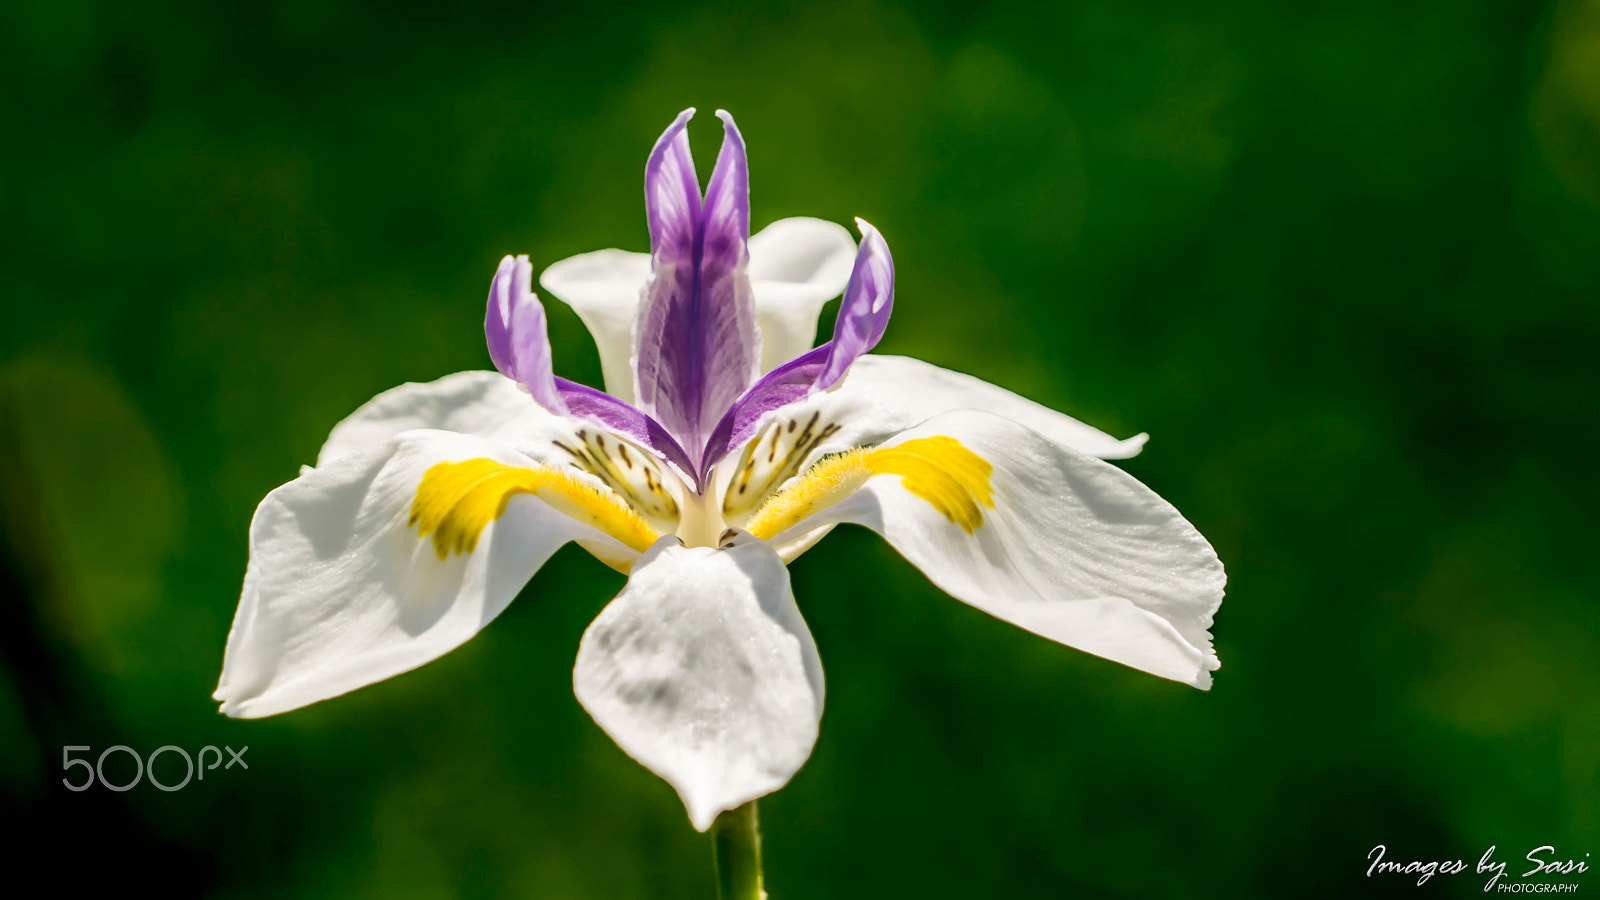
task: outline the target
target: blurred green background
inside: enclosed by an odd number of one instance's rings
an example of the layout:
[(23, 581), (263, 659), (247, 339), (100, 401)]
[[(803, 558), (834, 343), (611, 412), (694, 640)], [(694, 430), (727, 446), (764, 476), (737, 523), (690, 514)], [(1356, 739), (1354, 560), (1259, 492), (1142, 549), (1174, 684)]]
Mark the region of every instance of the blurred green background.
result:
[[(1032, 6), (823, 0), (785, 5), (404, 3), (382, 8), (335, 0), (234, 4), (9, 0), (0, 7), (0, 298), (0, 549), (0, 783), (14, 871), (48, 871), (61, 889), (152, 886), (173, 897), (712, 897), (709, 839), (692, 831), (671, 788), (624, 756), (575, 703), (569, 676), (581, 631), (624, 581), (573, 546), (559, 553), (496, 623), (448, 658), (353, 695), (262, 722), (224, 720), (210, 701), (246, 560), (245, 528), (259, 499), (310, 461), (333, 423), (380, 389), (489, 365), (481, 327), (487, 284), (503, 253), (528, 252), (536, 267), (601, 246), (646, 250), (641, 178), (650, 143), (683, 106), (734, 111), (750, 146), (755, 227), (788, 215), (871, 219), (888, 238), (899, 268), (897, 315), (881, 348), (975, 374), (1150, 446), (1124, 467), (1176, 504), (1217, 546), (1231, 580), (1214, 632), (1223, 667), (1206, 694), (1043, 641), (946, 598), (869, 532), (843, 529), (792, 566), (794, 586), (828, 668), (829, 704), (814, 757), (786, 789), (761, 803), (773, 897), (1182, 897), (1416, 895), (1413, 879), (1364, 877), (1375, 844), (1401, 859), (1521, 857), (1547, 843), (1562, 857), (1600, 859), (1600, 607), (1596, 589), (1600, 196), (1600, 1), (1286, 3), (1089, 1)], [(175, 792), (62, 788), (61, 747), (249, 745), (247, 762)], [(598, 384), (594, 347), (573, 313), (550, 304), (557, 372)], [(690, 129), (705, 174), (718, 138), (705, 114)], [(1430, 881), (1433, 895), (1480, 896), (1480, 876)], [(113, 754), (107, 777), (131, 778), (132, 761)]]

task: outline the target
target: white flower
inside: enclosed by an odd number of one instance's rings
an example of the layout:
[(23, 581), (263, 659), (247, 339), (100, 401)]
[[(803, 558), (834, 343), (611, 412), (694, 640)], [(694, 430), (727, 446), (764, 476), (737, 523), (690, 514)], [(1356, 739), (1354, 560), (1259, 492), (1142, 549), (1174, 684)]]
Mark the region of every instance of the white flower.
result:
[[(893, 307), (893, 268), (886, 243), (864, 222), (858, 251), (843, 228), (811, 219), (786, 219), (749, 238), (744, 144), (725, 113), (726, 141), (703, 200), (688, 152), (684, 113), (659, 141), (646, 171), (652, 254), (599, 251), (550, 266), (541, 284), (580, 313), (598, 344), (608, 394), (554, 376), (529, 262), (507, 256), (492, 284), (485, 330), (498, 372), (465, 372), (384, 392), (334, 428), (314, 467), (265, 497), (250, 527), (250, 561), (216, 696), (228, 716), (264, 717), (316, 702), (420, 666), (464, 642), (502, 611), (555, 549), (573, 540), (630, 579), (585, 633), (573, 680), (578, 699), (624, 750), (676, 787), (696, 828), (706, 830), (718, 814), (782, 787), (806, 760), (816, 739), (825, 694), (819, 656), (793, 598), (785, 565), (842, 522), (873, 529), (950, 595), (1047, 638), (1204, 690), (1217, 663), (1208, 631), (1223, 594), (1224, 571), (1208, 542), (1166, 501), (1103, 459), (1136, 455), (1145, 436), (1120, 440), (988, 383), (907, 358), (871, 355)], [(810, 347), (820, 306), (844, 290), (832, 341)]]

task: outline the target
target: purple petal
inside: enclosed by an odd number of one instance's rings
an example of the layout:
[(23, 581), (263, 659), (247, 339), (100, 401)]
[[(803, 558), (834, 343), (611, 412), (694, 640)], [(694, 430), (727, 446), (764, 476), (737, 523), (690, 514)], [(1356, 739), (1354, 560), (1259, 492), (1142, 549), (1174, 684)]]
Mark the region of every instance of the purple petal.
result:
[(703, 376), (701, 439), (755, 380), (759, 372), (760, 338), (748, 274), (749, 204), (748, 167), (744, 142), (731, 115), (721, 109), (716, 113), (725, 125), (724, 141), (706, 191), (704, 229), (700, 267), (700, 366)]
[(836, 384), (847, 373), (849, 366), (878, 343), (886, 328), (893, 305), (894, 271), (892, 257), (880, 233), (864, 220), (856, 219), (862, 235), (852, 274), (841, 302), (832, 339), (768, 373), (735, 402), (710, 435), (697, 470), (702, 480), (713, 464), (753, 436), (771, 412)]
[(531, 290), (533, 270), (527, 256), (508, 256), (501, 261), (492, 283), (486, 312), (485, 329), (489, 352), (496, 367), (500, 372), (518, 383), (543, 407), (558, 414), (566, 414), (566, 407), (555, 387), (544, 309)]
[(867, 222), (857, 217), (856, 221), (862, 235), (853, 270), (841, 302), (832, 339), (828, 344), (832, 349), (817, 382), (817, 389), (827, 389), (843, 377), (851, 364), (880, 341), (890, 318), (893, 302), (894, 270), (892, 257), (881, 234)]
[(697, 473), (685, 451), (659, 422), (626, 402), (588, 386), (557, 377), (553, 383), (564, 401), (569, 415), (594, 421), (614, 432), (625, 436), (653, 452), (680, 472), (688, 481), (691, 488), (698, 490)]
[(646, 195), (652, 242), (652, 272), (635, 334), (637, 398), (641, 409), (665, 425), (690, 452), (697, 455), (713, 426), (756, 377), (759, 363), (759, 336), (747, 273), (749, 220), (747, 164), (743, 141), (731, 117), (719, 111), (725, 126), (725, 139), (702, 206), (699, 198), (684, 128), (689, 113), (682, 114), (659, 140), (646, 169)]
[(673, 354), (684, 344), (681, 333), (692, 328), (694, 308), (698, 290), (698, 261), (701, 232), (702, 204), (685, 128), (693, 109), (683, 111), (659, 139), (648, 160), (646, 172), (647, 219), (652, 245), (651, 276), (645, 291), (634, 334), (636, 402), (643, 411), (653, 415), (678, 434), (685, 433), (686, 420), (677, 400), (688, 388), (678, 381), (692, 381), (692, 373), (682, 372)]
[(831, 351), (829, 344), (824, 344), (769, 372), (731, 407), (708, 438), (698, 474), (703, 481), (713, 465), (756, 433), (769, 414), (785, 406), (803, 399), (817, 390), (817, 383)]

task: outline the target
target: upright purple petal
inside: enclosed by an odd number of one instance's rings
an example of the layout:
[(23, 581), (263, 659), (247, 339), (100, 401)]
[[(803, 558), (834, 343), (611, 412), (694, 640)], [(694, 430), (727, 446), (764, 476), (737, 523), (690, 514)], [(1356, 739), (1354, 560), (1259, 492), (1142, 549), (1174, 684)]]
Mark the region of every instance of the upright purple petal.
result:
[(652, 248), (651, 270), (634, 333), (635, 397), (640, 409), (658, 419), (676, 434), (687, 434), (688, 420), (678, 398), (693, 394), (695, 372), (685, 370), (677, 356), (687, 343), (685, 335), (692, 335), (698, 289), (702, 203), (685, 127), (695, 110), (685, 110), (659, 138), (647, 162), (645, 185), (647, 216)]
[(680, 116), (661, 138), (651, 155), (646, 174), (647, 209), (652, 239), (652, 271), (635, 335), (636, 395), (640, 408), (666, 426), (695, 457), (713, 426), (756, 377), (759, 364), (759, 336), (747, 272), (749, 223), (747, 162), (743, 141), (731, 117), (719, 111), (725, 126), (725, 139), (702, 206), (699, 200), (684, 127), (689, 113)]
[(697, 474), (703, 478), (717, 461), (752, 437), (773, 411), (835, 385), (846, 373), (850, 365), (880, 342), (893, 307), (894, 267), (886, 242), (875, 228), (858, 217), (857, 222), (862, 234), (852, 274), (842, 299), (831, 340), (769, 372), (735, 402), (708, 437)]
[(725, 125), (724, 140), (705, 195), (704, 234), (700, 267), (700, 298), (697, 361), (704, 378), (699, 406), (700, 416), (698, 435), (701, 442), (718, 420), (755, 380), (760, 370), (760, 337), (748, 273), (749, 207), (748, 165), (744, 142), (731, 115), (721, 109), (716, 113)]
[(490, 356), (499, 371), (519, 384), (542, 406), (557, 414), (566, 414), (567, 408), (555, 386), (544, 310), (532, 290), (532, 268), (527, 256), (508, 256), (501, 261), (492, 283), (486, 313), (485, 330)]

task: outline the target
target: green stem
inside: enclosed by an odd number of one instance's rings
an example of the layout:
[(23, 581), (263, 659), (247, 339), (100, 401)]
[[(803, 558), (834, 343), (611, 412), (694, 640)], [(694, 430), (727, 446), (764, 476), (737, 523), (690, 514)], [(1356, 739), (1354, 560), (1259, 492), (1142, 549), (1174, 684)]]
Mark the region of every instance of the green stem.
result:
[(767, 900), (763, 885), (756, 802), (752, 801), (744, 805), (719, 815), (712, 827), (714, 863), (717, 875), (719, 900)]

